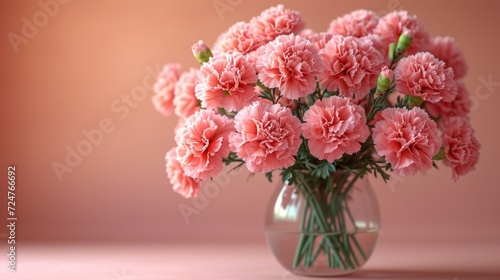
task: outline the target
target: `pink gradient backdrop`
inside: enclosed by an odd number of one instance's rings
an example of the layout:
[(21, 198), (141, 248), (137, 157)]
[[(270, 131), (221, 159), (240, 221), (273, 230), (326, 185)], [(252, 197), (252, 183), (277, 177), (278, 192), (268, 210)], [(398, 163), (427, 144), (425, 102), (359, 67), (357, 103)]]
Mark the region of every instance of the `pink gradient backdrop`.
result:
[[(211, 44), (218, 34), (238, 20), (247, 20), (278, 1), (232, 1), (240, 3), (219, 17), (213, 5), (217, 1), (198, 1), (193, 9), (188, 2), (172, 1), (90, 1), (74, 0), (59, 7), (59, 11), (25, 44), (21, 44), (17, 55), (7, 37), (9, 31), (20, 35), (24, 17), (31, 19), (40, 8), (36, 1), (0, 1), (1, 90), (3, 100), (0, 104), (1, 142), (0, 182), (6, 186), (6, 165), (17, 164), (19, 241), (40, 243), (65, 242), (137, 242), (164, 241), (168, 242), (229, 240), (237, 242), (264, 241), (263, 218), (268, 199), (276, 184), (268, 184), (262, 176), (249, 177), (247, 172), (231, 177), (229, 184), (186, 224), (179, 210), (179, 204), (193, 205), (191, 200), (186, 200), (172, 191), (164, 170), (164, 153), (174, 145), (173, 132), (177, 118), (164, 118), (155, 112), (150, 102), (151, 91), (144, 100), (126, 106), (121, 95), (130, 96), (134, 87), (143, 85), (143, 79), (148, 76), (147, 65), (153, 69), (167, 62), (181, 62), (185, 68), (197, 65), (190, 52), (190, 45), (201, 38)], [(478, 138), (482, 144), (481, 158), (476, 171), (453, 184), (450, 170), (446, 168), (408, 179), (391, 187), (377, 181), (373, 182), (381, 207), (384, 240), (418, 241), (441, 240), (499, 242), (500, 184), (498, 178), (499, 138), (498, 110), (500, 86), (495, 85), (490, 93), (485, 87), (480, 88), (480, 102), (471, 116)], [(500, 82), (498, 36), (500, 1), (394, 1), (288, 1), (285, 6), (301, 11), (310, 29), (325, 30), (332, 19), (354, 9), (364, 8), (382, 12), (400, 8), (418, 15), (432, 35), (449, 35), (455, 37), (468, 61), (470, 68), (466, 83), (473, 96), (481, 85), (481, 77)], [(104, 118), (109, 118), (114, 127), (71, 173), (63, 174), (63, 181), (59, 182), (51, 166), (54, 161), (64, 163), (68, 145), (73, 148), (85, 138), (81, 131), (96, 129)], [(3, 186), (0, 195), (0, 217), (5, 220), (6, 191)], [(112, 104), (130, 109), (127, 117), (113, 111)], [(2, 225), (0, 234), (6, 232)]]

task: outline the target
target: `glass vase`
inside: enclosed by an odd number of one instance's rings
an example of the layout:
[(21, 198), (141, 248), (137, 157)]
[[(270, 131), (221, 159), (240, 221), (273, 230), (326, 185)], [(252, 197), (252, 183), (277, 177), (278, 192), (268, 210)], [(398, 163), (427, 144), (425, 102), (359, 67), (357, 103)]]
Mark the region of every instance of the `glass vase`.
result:
[(276, 192), (272, 196), (266, 212), (265, 227), (267, 241), (275, 257), (282, 266), (294, 274), (308, 276), (338, 276), (352, 273), (360, 269), (367, 261), (371, 255), (377, 242), (380, 228), (380, 215), (376, 197), (367, 178), (345, 171), (338, 171), (333, 173), (326, 179), (314, 178), (305, 174), (301, 184), (295, 184), (281, 183)]

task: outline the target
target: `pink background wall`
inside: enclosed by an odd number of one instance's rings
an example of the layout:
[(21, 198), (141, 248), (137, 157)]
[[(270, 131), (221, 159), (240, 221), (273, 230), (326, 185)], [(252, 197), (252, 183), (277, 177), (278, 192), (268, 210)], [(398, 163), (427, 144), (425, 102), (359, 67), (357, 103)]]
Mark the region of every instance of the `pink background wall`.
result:
[[(43, 15), (37, 19), (40, 26), (15, 51), (7, 36), (11, 32), (21, 35), (25, 16), (30, 22), (42, 10), (37, 1), (0, 1), (1, 96), (0, 109), (1, 138), (0, 183), (5, 187), (7, 164), (16, 164), (18, 169), (18, 239), (28, 242), (121, 242), (226, 240), (241, 241), (263, 241), (263, 215), (269, 197), (276, 184), (268, 184), (261, 175), (248, 179), (248, 172), (229, 177), (228, 187), (222, 188), (186, 222), (179, 211), (180, 204), (196, 208), (195, 201), (184, 199), (172, 191), (164, 170), (164, 152), (174, 145), (173, 129), (177, 121), (175, 117), (165, 118), (155, 112), (150, 102), (151, 90), (145, 98), (138, 90), (149, 87), (153, 80), (146, 68), (156, 69), (166, 62), (180, 62), (186, 68), (197, 65), (190, 52), (190, 45), (201, 38), (211, 44), (218, 34), (237, 21), (246, 20), (279, 1), (218, 0), (196, 2), (196, 9), (176, 1), (91, 1), (73, 0), (63, 5), (44, 23)], [(475, 172), (453, 184), (450, 169), (444, 168), (388, 185), (377, 181), (373, 182), (380, 203), (383, 220), (383, 238), (398, 240), (418, 239), (497, 240), (500, 235), (498, 161), (500, 157), (498, 114), (500, 83), (498, 36), (500, 2), (494, 1), (289, 1), (285, 6), (301, 11), (309, 27), (317, 31), (325, 30), (332, 19), (354, 9), (365, 8), (382, 13), (396, 9), (406, 9), (418, 16), (432, 35), (449, 35), (455, 37), (471, 66), (466, 82), (476, 104), (470, 117), (482, 146), (480, 161)], [(68, 146), (75, 150), (80, 142), (86, 139), (82, 131), (98, 129), (102, 120), (110, 122), (113, 130), (102, 137), (72, 170), (59, 181), (52, 167), (53, 162), (64, 163)], [(5, 220), (6, 190), (2, 186), (0, 194), (0, 219)], [(213, 3), (234, 3), (231, 9), (218, 15)], [(490, 79), (496, 82), (490, 87), (485, 87), (483, 81)], [(0, 236), (7, 230), (0, 226)]]

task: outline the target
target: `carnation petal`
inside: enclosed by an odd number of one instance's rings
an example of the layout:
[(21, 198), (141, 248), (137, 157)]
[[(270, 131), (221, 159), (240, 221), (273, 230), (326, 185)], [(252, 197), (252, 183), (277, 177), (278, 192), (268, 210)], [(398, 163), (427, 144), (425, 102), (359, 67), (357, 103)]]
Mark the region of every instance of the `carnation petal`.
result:
[(175, 138), (177, 145), (177, 156), (186, 174), (191, 177), (199, 179), (204, 179), (212, 177), (218, 174), (222, 169), (223, 163), (221, 158), (227, 157), (230, 151), (228, 138), (230, 133), (234, 130), (233, 121), (224, 116), (218, 115), (213, 110), (202, 110), (196, 112), (185, 120), (178, 129)]
[(304, 123), (302, 124), (303, 136), (309, 140), (308, 145), (311, 154), (321, 160), (325, 159), (332, 162), (340, 158), (345, 154), (351, 154), (360, 150), (360, 143), (365, 142), (370, 133), (366, 122), (365, 111), (361, 106), (353, 104), (347, 98), (334, 96), (315, 102), (304, 115)]
[(281, 106), (277, 104), (273, 105), (259, 102), (254, 102), (237, 113), (235, 117), (235, 127), (237, 132), (230, 135), (229, 139), (232, 148), (240, 158), (244, 160), (247, 167), (251, 172), (265, 173), (280, 168), (286, 168), (294, 164), (296, 155), (301, 144), (300, 131), (300, 120), (293, 115), (289, 108)]
[(375, 150), (379, 155), (385, 157), (386, 162), (390, 163), (395, 173), (402, 176), (408, 176), (416, 174), (419, 171), (424, 171), (431, 168), (432, 158), (439, 150), (441, 146), (441, 141), (437, 132), (437, 126), (424, 110), (418, 107), (415, 107), (410, 110), (403, 108), (388, 108), (382, 111), (382, 119), (377, 122), (373, 130), (373, 137)]

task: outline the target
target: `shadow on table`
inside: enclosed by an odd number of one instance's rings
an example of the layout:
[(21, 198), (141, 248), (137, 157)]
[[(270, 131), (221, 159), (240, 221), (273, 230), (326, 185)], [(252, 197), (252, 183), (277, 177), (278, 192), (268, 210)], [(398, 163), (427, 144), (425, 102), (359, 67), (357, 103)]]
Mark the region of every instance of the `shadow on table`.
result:
[[(500, 280), (500, 272), (465, 271), (427, 270), (429, 271), (407, 270), (390, 270), (364, 270), (351, 275), (332, 278), (337, 280), (348, 279), (397, 279), (426, 280), (430, 279), (443, 280)], [(306, 280), (330, 279), (328, 278), (313, 278), (294, 275), (290, 273), (281, 279), (286, 280)]]

